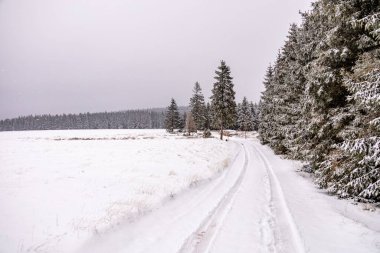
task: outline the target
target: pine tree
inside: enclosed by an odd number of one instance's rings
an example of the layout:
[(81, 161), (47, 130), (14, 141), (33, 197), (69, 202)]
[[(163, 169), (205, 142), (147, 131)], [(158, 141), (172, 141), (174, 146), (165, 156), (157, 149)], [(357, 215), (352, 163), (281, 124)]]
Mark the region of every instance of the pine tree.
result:
[(165, 120), (165, 127), (168, 132), (173, 133), (175, 129), (177, 129), (181, 128), (181, 121), (179, 116), (178, 107), (173, 97), (171, 100), (171, 102), (167, 109)]
[(270, 142), (272, 130), (272, 121), (275, 115), (273, 113), (273, 104), (272, 95), (274, 90), (273, 83), (273, 69), (271, 64), (267, 69), (263, 84), (264, 84), (265, 90), (262, 94), (261, 99), (259, 105), (260, 115), (259, 132), (260, 136), (260, 140), (262, 144), (266, 144)]
[(178, 127), (180, 132), (187, 130), (185, 129), (186, 127), (187, 113), (188, 112), (184, 111), (181, 118), (180, 117), (180, 122), (179, 127)]
[(257, 104), (253, 104), (252, 101), (249, 105), (252, 117), (252, 129), (253, 131), (257, 131), (258, 130), (259, 120), (259, 115), (258, 108)]
[(188, 112), (187, 114), (186, 121), (185, 131), (186, 131), (188, 135), (191, 135), (191, 133), (195, 133), (197, 130), (196, 126), (195, 121), (192, 115), (192, 112)]
[(301, 31), (295, 24), (291, 24), (287, 38), (281, 52), (281, 66), (277, 66), (277, 68), (281, 68), (282, 74), (282, 83), (277, 84), (282, 88), (280, 93), (281, 97), (277, 106), (281, 116), (277, 118), (279, 119), (278, 130), (283, 138), (281, 144), (283, 147), (282, 149), (287, 156), (291, 158), (299, 158), (304, 142), (302, 139), (303, 135), (303, 112), (301, 104), (305, 88), (305, 78), (303, 74), (304, 58), (301, 52), (302, 46), (300, 42)]
[(318, 183), (323, 186), (327, 187), (330, 192), (336, 193), (342, 197), (355, 196), (366, 199), (371, 199), (376, 201), (380, 201), (380, 62), (380, 57), (372, 54), (374, 53), (364, 53), (360, 59), (353, 73), (346, 77), (346, 84), (352, 95), (348, 97), (350, 104), (349, 111), (354, 117), (352, 121), (341, 132), (339, 136), (344, 139), (343, 143), (337, 144), (334, 157), (332, 155), (322, 164), (323, 166), (317, 171), (319, 176)]
[(205, 122), (204, 129), (206, 130), (208, 130), (206, 129), (211, 130), (212, 120), (211, 112), (211, 108), (210, 103), (207, 103), (205, 111)]
[(364, 1), (340, 1), (334, 8), (343, 14), (336, 22), (336, 27), (330, 38), (331, 44), (335, 53), (334, 61), (342, 61), (345, 68), (342, 72), (342, 81), (350, 94), (346, 97), (347, 105), (341, 113), (335, 113), (332, 119), (332, 125), (341, 127), (328, 155), (320, 165), (316, 172), (317, 176), (317, 181), (320, 186), (328, 188), (329, 192), (335, 193), (342, 197), (352, 196), (373, 201), (380, 201), (379, 140), (379, 129), (376, 123), (379, 116), (379, 99), (380, 95), (379, 78), (380, 39), (378, 33), (380, 26), (379, 12), (380, 8), (378, 1), (362, 0)]
[(288, 150), (286, 147), (286, 133), (282, 130), (287, 123), (287, 116), (285, 112), (286, 102), (286, 98), (285, 96), (287, 87), (286, 86), (286, 80), (288, 67), (287, 65), (286, 58), (280, 50), (274, 66), (272, 85), (272, 100), (271, 113), (276, 116), (272, 118), (270, 123), (271, 125), (271, 137), (269, 141), (270, 147), (274, 150), (276, 154), (287, 154)]
[(349, 123), (351, 117), (346, 109), (347, 105), (347, 97), (349, 93), (344, 83), (344, 76), (351, 72), (359, 53), (356, 42), (357, 38), (357, 33), (350, 24), (353, 17), (360, 13), (360, 7), (364, 1), (355, 1), (359, 8), (358, 10), (343, 7), (351, 1), (334, 1), (322, 0), (315, 3), (313, 11), (310, 16), (312, 20), (313, 29), (317, 29), (320, 33), (314, 39), (317, 46), (314, 48), (315, 59), (310, 63), (310, 67), (306, 76), (306, 95), (308, 99), (308, 105), (304, 107), (309, 109), (309, 118), (312, 118), (307, 127), (309, 132), (310, 142), (312, 149), (308, 157), (314, 170), (319, 170), (323, 165), (324, 161), (328, 160), (330, 155), (335, 154), (334, 145), (342, 141), (339, 136), (340, 131)]
[(238, 105), (238, 118), (237, 123), (239, 130), (244, 131), (245, 139), (246, 137), (246, 132), (248, 131), (252, 131), (253, 127), (253, 121), (252, 112), (249, 104), (246, 98), (247, 97), (244, 97), (242, 103)]
[(192, 116), (194, 119), (196, 126), (197, 130), (202, 130), (204, 129), (205, 121), (205, 110), (206, 110), (204, 98), (201, 88), (198, 82), (196, 82), (194, 86), (193, 92), (193, 96), (190, 99), (190, 105)]
[(303, 20), (301, 27), (291, 26), (288, 37), (274, 65), (273, 71), (268, 69), (264, 83), (265, 87), (259, 106), (259, 131), (261, 141), (270, 145), (275, 151), (297, 159), (302, 159), (310, 163), (310, 171), (315, 173), (317, 184), (342, 197), (354, 197), (372, 201), (380, 201), (380, 113), (380, 63), (380, 2), (371, 0), (319, 0), (312, 4), (313, 10), (302, 14)]
[(214, 124), (218, 126), (220, 130), (220, 139), (223, 140), (223, 130), (227, 127), (229, 127), (236, 123), (236, 113), (235, 92), (233, 88), (232, 78), (230, 75), (230, 69), (223, 60), (221, 63), (216, 72), (215, 70), (216, 76), (214, 77), (216, 80), (212, 89), (211, 104), (212, 112), (213, 116)]

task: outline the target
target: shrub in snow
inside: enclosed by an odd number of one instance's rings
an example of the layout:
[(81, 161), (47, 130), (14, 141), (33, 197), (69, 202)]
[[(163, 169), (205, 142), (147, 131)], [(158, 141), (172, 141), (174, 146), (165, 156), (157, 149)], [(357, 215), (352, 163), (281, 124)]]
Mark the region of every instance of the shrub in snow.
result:
[(211, 136), (211, 131), (209, 129), (205, 129), (207, 130), (204, 130), (203, 134), (203, 138), (210, 138)]

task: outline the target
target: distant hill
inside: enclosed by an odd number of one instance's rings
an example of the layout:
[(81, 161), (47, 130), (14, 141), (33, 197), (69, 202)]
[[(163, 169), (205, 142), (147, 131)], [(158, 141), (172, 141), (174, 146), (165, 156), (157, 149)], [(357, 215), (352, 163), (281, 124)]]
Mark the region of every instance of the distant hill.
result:
[[(17, 118), (1, 120), (0, 123), (0, 131), (10, 131), (33, 130), (51, 130), (74, 129), (159, 129), (164, 128), (164, 121), (166, 108), (151, 108), (153, 109), (130, 110), (111, 112), (85, 113), (75, 114), (68, 114), (52, 115), (48, 114), (42, 115), (38, 115), (22, 116)], [(189, 109), (183, 106), (178, 108), (181, 114)]]

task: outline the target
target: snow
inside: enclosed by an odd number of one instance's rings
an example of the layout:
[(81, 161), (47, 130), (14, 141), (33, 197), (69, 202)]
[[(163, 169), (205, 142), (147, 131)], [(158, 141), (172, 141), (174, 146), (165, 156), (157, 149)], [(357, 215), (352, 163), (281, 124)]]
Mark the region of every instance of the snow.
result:
[(316, 188), (308, 175), (299, 171), (301, 164), (275, 155), (269, 148), (260, 144), (255, 134), (246, 139), (228, 136), (228, 140), (185, 138), (178, 135), (171, 136), (160, 130), (93, 130), (89, 131), (61, 131), (0, 133), (1, 146), (0, 151), (0, 252), (78, 252), (83, 253), (124, 252), (313, 252), (380, 252), (380, 212), (367, 205), (354, 205), (348, 200), (339, 200)]
[(363, 210), (361, 205), (355, 206), (348, 200), (340, 200), (335, 197), (326, 195), (324, 191), (316, 189), (307, 177), (302, 177), (298, 171), (302, 165), (296, 162), (282, 159), (274, 155), (272, 151), (267, 147), (262, 147), (259, 143), (253, 144), (260, 150), (263, 156), (270, 161), (269, 165), (278, 179), (283, 195), (283, 200), (285, 200), (297, 229), (304, 248), (303, 252), (379, 252), (380, 248), (380, 213), (378, 210), (373, 212)]
[(0, 137), (0, 252), (73, 252), (86, 240), (96, 234), (102, 234), (113, 230), (122, 222), (133, 222), (139, 217), (167, 202), (183, 191), (194, 188), (203, 182), (218, 176), (228, 165), (236, 152), (236, 144), (221, 142), (215, 139), (189, 139), (179, 135), (168, 135), (162, 130), (73, 130), (71, 131), (47, 131), (1, 132)]

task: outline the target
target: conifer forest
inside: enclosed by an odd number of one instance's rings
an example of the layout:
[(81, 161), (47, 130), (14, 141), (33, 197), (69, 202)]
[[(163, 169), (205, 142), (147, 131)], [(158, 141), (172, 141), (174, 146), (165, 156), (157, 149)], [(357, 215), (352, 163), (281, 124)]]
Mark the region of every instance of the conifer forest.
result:
[(274, 63), (268, 66), (264, 82), (265, 88), (260, 101), (260, 117), (259, 130), (261, 142), (269, 145), (277, 153), (293, 159), (299, 159), (307, 162), (305, 169), (315, 174), (319, 186), (341, 197), (353, 197), (363, 200), (380, 201), (380, 6), (379, 1), (333, 1), (321, 0), (313, 3), (311, 12), (302, 13), (303, 21), (300, 26), (291, 25), (288, 36)]

